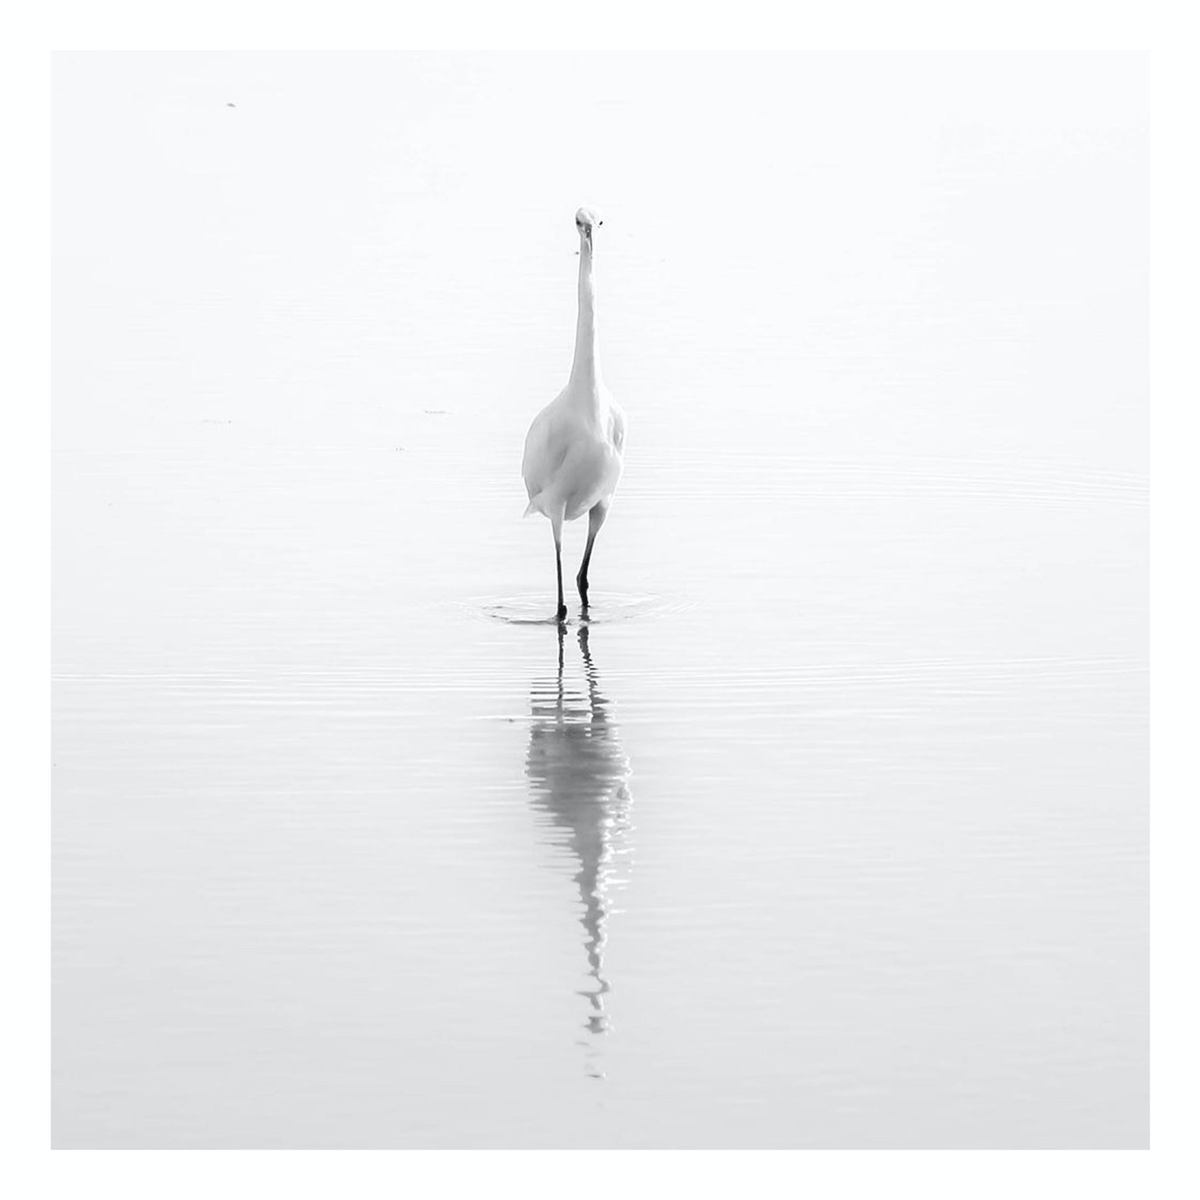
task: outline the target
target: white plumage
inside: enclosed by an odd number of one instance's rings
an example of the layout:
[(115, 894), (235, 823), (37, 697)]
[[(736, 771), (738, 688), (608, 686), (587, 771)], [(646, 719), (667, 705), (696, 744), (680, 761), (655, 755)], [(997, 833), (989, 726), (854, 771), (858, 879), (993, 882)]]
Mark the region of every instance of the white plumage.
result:
[(566, 618), (561, 566), (561, 524), (589, 513), (589, 533), (577, 583), (584, 611), (588, 606), (588, 569), (595, 537), (604, 522), (622, 472), (626, 427), (625, 415), (603, 383), (599, 367), (593, 271), (593, 244), (596, 229), (604, 223), (591, 209), (581, 208), (575, 216), (580, 239), (579, 302), (574, 363), (568, 385), (533, 421), (526, 438), (522, 471), (529, 499), (526, 514), (539, 511), (551, 521), (555, 545), (558, 592), (557, 620)]

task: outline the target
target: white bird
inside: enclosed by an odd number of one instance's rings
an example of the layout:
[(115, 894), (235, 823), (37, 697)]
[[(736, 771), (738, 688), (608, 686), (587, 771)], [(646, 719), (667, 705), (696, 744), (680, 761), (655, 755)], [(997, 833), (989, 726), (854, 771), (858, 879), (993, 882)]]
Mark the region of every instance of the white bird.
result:
[(604, 223), (592, 209), (580, 208), (575, 217), (580, 240), (577, 333), (572, 371), (565, 389), (534, 418), (526, 438), (522, 471), (529, 499), (526, 515), (538, 511), (550, 519), (555, 545), (557, 580), (557, 621), (562, 622), (566, 616), (562, 582), (561, 535), (563, 521), (575, 520), (587, 511), (589, 518), (588, 537), (577, 584), (584, 613), (588, 607), (588, 570), (595, 538), (604, 523), (622, 472), (626, 430), (626, 416), (603, 383), (599, 366), (593, 268), (593, 231)]

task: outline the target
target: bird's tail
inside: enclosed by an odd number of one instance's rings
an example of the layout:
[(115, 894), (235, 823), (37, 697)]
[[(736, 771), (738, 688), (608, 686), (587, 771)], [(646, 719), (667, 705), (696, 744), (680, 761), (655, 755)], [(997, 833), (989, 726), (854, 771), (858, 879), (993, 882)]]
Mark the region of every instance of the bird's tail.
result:
[(530, 498), (529, 502), (522, 516), (527, 516), (533, 513), (542, 511), (539, 498), (540, 493)]

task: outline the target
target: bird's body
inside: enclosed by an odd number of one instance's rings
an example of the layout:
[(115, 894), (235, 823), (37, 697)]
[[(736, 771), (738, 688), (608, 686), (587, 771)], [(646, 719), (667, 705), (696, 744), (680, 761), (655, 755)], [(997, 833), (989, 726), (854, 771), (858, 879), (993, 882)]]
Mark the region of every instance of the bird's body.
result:
[(599, 503), (611, 500), (621, 476), (625, 429), (625, 415), (604, 387), (577, 393), (569, 386), (534, 419), (527, 436), (522, 471), (529, 496), (528, 512), (539, 512), (553, 520), (557, 512), (567, 521), (575, 520)]
[(584, 610), (588, 605), (588, 567), (595, 537), (603, 524), (622, 473), (626, 426), (625, 415), (602, 381), (599, 368), (593, 275), (593, 229), (602, 223), (590, 210), (581, 209), (575, 218), (580, 237), (579, 307), (575, 356), (570, 380), (560, 395), (536, 416), (526, 437), (522, 471), (529, 499), (526, 514), (539, 511), (551, 521), (555, 544), (558, 581), (558, 621), (566, 617), (561, 578), (561, 524), (589, 513), (589, 534), (583, 562), (577, 581)]

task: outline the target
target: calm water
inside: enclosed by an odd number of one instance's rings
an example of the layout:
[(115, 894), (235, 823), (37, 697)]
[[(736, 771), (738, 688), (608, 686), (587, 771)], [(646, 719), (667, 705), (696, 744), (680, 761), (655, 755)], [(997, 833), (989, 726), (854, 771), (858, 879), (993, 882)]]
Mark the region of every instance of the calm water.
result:
[[(56, 74), (54, 515), (54, 1137), (57, 1146), (219, 1147), (1137, 1146), (1147, 1143), (1147, 530), (1143, 145), (1137, 91), (1111, 71), (1065, 80), (1052, 61), (1013, 68), (812, 64), (800, 77), (733, 63), (734, 100), (682, 66), (669, 87), (633, 57), (594, 73), (586, 102), (546, 104), (571, 73), (490, 61), (60, 58)], [(598, 273), (605, 377), (631, 417), (626, 476), (592, 564), (592, 620), (553, 626), (553, 549), (546, 521), (522, 518), (521, 449), (529, 419), (566, 381), (574, 326), (574, 208), (605, 208)], [(567, 529), (572, 577), (585, 529)]]

